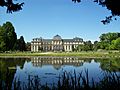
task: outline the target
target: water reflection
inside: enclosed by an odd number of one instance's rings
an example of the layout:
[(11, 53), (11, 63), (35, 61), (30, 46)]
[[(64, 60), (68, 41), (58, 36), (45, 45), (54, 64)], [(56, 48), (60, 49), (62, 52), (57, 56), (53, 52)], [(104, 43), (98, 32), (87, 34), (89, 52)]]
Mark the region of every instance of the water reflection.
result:
[[(102, 72), (101, 68), (99, 68), (100, 64), (101, 63), (96, 62), (92, 59), (84, 60), (77, 57), (45, 57), (41, 56), (43, 57), (32, 57), (31, 56), (30, 61), (25, 61), (24, 66), (23, 64), (23, 68), (20, 68), (18, 65), (17, 68), (16, 72), (14, 76), (13, 82), (20, 80), (20, 82), (28, 84), (29, 83), (28, 81), (30, 76), (30, 80), (35, 80), (34, 76), (40, 78), (40, 81), (42, 85), (45, 85), (47, 81), (47, 85), (51, 86), (54, 82), (56, 84), (58, 80), (59, 75), (63, 73), (65, 71), (70, 73), (73, 74), (74, 70), (76, 71), (76, 75), (78, 75), (78, 74), (86, 69), (90, 70), (89, 71), (89, 78), (95, 77), (94, 78), (97, 82), (98, 80), (97, 76)], [(85, 72), (84, 72), (81, 74), (85, 75)]]
[(0, 58), (0, 89), (5, 90), (10, 90), (12, 85), (13, 79), (16, 72), (16, 66), (18, 65), (22, 68), (24, 64), (25, 60), (29, 60), (25, 58)]
[(33, 65), (33, 66), (37, 67), (41, 67), (45, 65), (52, 65), (56, 70), (57, 68), (57, 70), (61, 68), (62, 65), (77, 66), (75, 67), (82, 66), (84, 62), (85, 61), (77, 57), (33, 57), (32, 56), (31, 61)]
[[(58, 78), (60, 74), (64, 71), (71, 72), (72, 74), (75, 69), (76, 73), (77, 74), (78, 74), (86, 69), (88, 69), (89, 73), (89, 78), (95, 77), (93, 78), (97, 81), (99, 81), (99, 78), (97, 77), (101, 77), (102, 79), (102, 73), (105, 71), (114, 71), (119, 73), (120, 71), (120, 60), (118, 59), (82, 59), (78, 57), (55, 57), (49, 56), (51, 57), (40, 56), (42, 57), (37, 57), (19, 58), (0, 58), (0, 88), (3, 88), (3, 90), (6, 90), (6, 88), (9, 90), (14, 87), (16, 81), (21, 81), (23, 86), (29, 84), (28, 80), (35, 80), (35, 77), (39, 78), (41, 83), (41, 84), (45, 84), (47, 81), (48, 85), (51, 85), (54, 81), (54, 83), (58, 81)], [(83, 75), (85, 74), (83, 71)]]
[(105, 71), (119, 72), (120, 70), (120, 59), (118, 58), (112, 58), (108, 59), (101, 59), (103, 60), (99, 59), (96, 59), (95, 62), (99, 62), (100, 64), (100, 68)]

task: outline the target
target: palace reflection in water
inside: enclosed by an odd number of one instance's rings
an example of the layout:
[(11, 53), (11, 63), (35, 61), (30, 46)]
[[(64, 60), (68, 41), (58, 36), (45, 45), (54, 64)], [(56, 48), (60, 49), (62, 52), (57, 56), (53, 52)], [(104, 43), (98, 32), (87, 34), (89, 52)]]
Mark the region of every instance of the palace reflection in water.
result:
[(58, 67), (60, 68), (62, 65), (67, 65), (78, 66), (82, 66), (84, 62), (85, 61), (77, 57), (58, 57), (54, 56), (53, 58), (53, 56), (49, 57), (43, 56), (41, 57), (33, 57), (32, 56), (31, 61), (33, 65), (34, 66), (39, 67), (37, 66), (42, 67), (44, 65), (53, 65), (55, 68)]
[(114, 72), (112, 71), (119, 73), (120, 71), (120, 59), (82, 59), (78, 57), (69, 57), (63, 56), (65, 57), (49, 56), (50, 57), (42, 56), (39, 57), (18, 58), (0, 58), (0, 88), (3, 88), (3, 90), (6, 90), (7, 87), (10, 90), (13, 84), (14, 87), (14, 82), (19, 81), (20, 81), (23, 83), (29, 84), (27, 83), (29, 75), (33, 77), (31, 78), (32, 80), (34, 76), (38, 76), (38, 78), (40, 78), (41, 83), (45, 83), (44, 84), (47, 82), (50, 83), (54, 82), (55, 83), (58, 79), (57, 77), (64, 71), (70, 72), (75, 70), (77, 72), (75, 73), (80, 73), (80, 72), (85, 70), (85, 68), (88, 69), (90, 78), (92, 78), (90, 77), (97, 78), (99, 75), (101, 78), (101, 72), (109, 71)]

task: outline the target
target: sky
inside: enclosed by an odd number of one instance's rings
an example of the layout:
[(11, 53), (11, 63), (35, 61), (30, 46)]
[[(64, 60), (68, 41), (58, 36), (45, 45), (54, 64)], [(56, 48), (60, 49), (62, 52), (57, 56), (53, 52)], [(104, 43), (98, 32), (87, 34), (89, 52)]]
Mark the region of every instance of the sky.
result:
[(84, 0), (80, 3), (73, 3), (72, 0), (18, 0), (18, 2), (23, 2), (25, 3), (22, 10), (18, 12), (15, 12), (11, 14), (6, 13), (6, 8), (4, 7), (0, 7), (0, 25), (1, 25), (6, 22), (9, 21), (12, 23), (15, 28), (15, 32), (17, 33), (18, 38), (23, 35), (26, 42), (30, 42), (33, 38), (40, 38), (38, 37), (47, 38), (51, 38), (51, 39), (57, 34), (61, 36), (63, 38), (71, 38), (78, 37), (83, 38), (84, 42), (85, 41), (91, 40), (92, 42), (98, 40), (99, 42), (99, 36), (104, 33), (113, 32), (120, 32), (120, 18), (118, 17), (117, 21), (112, 21), (110, 24), (106, 25), (102, 25), (104, 24), (100, 21), (106, 18), (105, 17), (110, 15), (110, 11), (109, 11), (104, 7), (102, 7), (98, 5), (90, 0)]

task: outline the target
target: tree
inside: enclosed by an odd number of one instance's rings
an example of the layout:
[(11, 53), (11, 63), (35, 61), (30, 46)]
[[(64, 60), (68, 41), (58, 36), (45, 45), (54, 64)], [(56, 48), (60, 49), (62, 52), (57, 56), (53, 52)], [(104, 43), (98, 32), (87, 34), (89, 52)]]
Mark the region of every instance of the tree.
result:
[(108, 50), (109, 49), (109, 45), (111, 45), (107, 42), (103, 41), (104, 42), (100, 42), (100, 49), (104, 49)]
[(80, 45), (78, 45), (77, 50), (80, 51), (84, 51), (84, 45), (82, 44)]
[(119, 50), (120, 50), (120, 38), (117, 38), (114, 43), (116, 49)]
[(115, 41), (117, 40), (112, 40), (111, 44), (109, 46), (109, 50), (115, 50), (116, 49), (114, 43), (115, 45)]
[(84, 51), (88, 51), (93, 50), (93, 45), (91, 41), (89, 40), (90, 41), (86, 41), (85, 44), (85, 48), (86, 50)]
[(2, 7), (6, 7), (7, 9), (7, 13), (10, 13), (15, 12), (23, 9), (22, 8), (22, 7), (24, 3), (16, 3), (12, 2), (15, 0), (0, 0), (0, 6)]
[[(120, 0), (92, 0), (99, 5), (103, 6), (101, 7), (106, 7), (107, 9), (111, 11), (111, 15), (107, 16), (106, 19), (101, 21), (102, 22), (104, 23), (102, 24), (106, 24), (111, 23), (109, 22), (113, 20), (113, 17), (118, 16), (120, 16)], [(82, 1), (83, 0), (71, 0), (74, 2), (78, 2), (78, 3)], [(115, 20), (117, 19), (115, 18), (114, 18)]]
[(3, 31), (2, 33), (4, 34), (3, 38), (4, 36), (4, 41), (6, 44), (6, 50), (13, 50), (14, 45), (17, 39), (17, 34), (16, 36), (15, 30), (11, 22), (8, 22), (4, 23), (2, 27)]
[(116, 40), (119, 36), (120, 38), (120, 33), (112, 33), (108, 32), (110, 33), (103, 34), (99, 37), (101, 42), (104, 41), (108, 43), (111, 43), (112, 40)]
[[(31, 44), (32, 43), (28, 42), (26, 44), (26, 49), (27, 51), (31, 51)], [(41, 48), (39, 46), (40, 49), (38, 50), (41, 50)]]
[[(116, 16), (120, 16), (120, 0), (93, 0), (93, 2), (98, 3), (96, 4), (103, 6), (101, 7), (106, 7), (107, 9), (111, 11), (111, 15), (107, 16), (106, 19), (101, 21), (102, 22), (104, 23), (102, 24), (106, 24), (111, 23), (109, 22), (113, 20), (113, 16), (114, 17)], [(17, 12), (16, 11), (22, 10), (22, 5), (23, 7), (24, 2), (20, 3), (16, 3), (12, 2), (15, 0), (1, 0), (0, 2), (0, 6), (3, 7), (5, 7), (3, 6), (7, 7), (7, 13)], [(76, 2), (80, 3), (82, 0), (71, 0), (76, 3)], [(117, 19), (115, 18), (114, 18), (115, 21)]]
[(1, 26), (0, 27), (0, 51), (11, 51), (9, 50), (13, 51), (16, 50), (25, 51), (26, 49), (26, 45), (24, 39), (23, 35), (22, 37), (21, 35), (20, 39), (17, 39), (17, 37), (14, 27), (11, 22), (7, 22), (5, 23)]
[(95, 41), (93, 45), (93, 50), (98, 51), (96, 50), (100, 49), (100, 43), (97, 41)]
[(120, 37), (120, 33), (107, 33), (105, 34), (106, 33), (102, 34), (99, 38), (100, 38), (100, 43), (99, 41), (100, 47), (100, 49), (112, 50), (115, 49), (115, 45), (114, 44), (116, 40), (116, 39)]
[(5, 51), (6, 49), (5, 37), (5, 33), (2, 27), (0, 25), (0, 51)]
[(17, 40), (18, 46), (18, 50), (23, 51), (27, 50), (26, 49), (26, 45), (24, 39), (24, 37), (22, 36), (19, 37), (21, 38)]
[(76, 51), (89, 51), (93, 50), (93, 43), (92, 45), (91, 41), (87, 41), (85, 42), (83, 43), (85, 44), (79, 45), (76, 49)]

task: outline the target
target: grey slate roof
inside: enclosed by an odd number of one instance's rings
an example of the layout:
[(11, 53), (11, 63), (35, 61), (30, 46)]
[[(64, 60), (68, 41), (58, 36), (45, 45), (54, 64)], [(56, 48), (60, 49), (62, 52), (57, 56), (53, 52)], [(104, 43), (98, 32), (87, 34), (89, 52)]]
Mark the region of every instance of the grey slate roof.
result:
[(62, 40), (61, 36), (57, 35), (53, 37), (53, 40)]
[(72, 39), (62, 39), (61, 36), (57, 35), (56, 35), (52, 38), (54, 39), (43, 39), (42, 37), (38, 38), (33, 38), (33, 41), (31, 42), (41, 42), (42, 41), (43, 42), (50, 43), (55, 40), (62, 40), (64, 42), (83, 42), (83, 39), (78, 37), (76, 37)]

